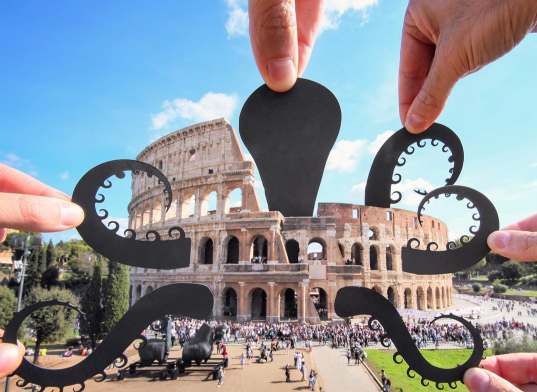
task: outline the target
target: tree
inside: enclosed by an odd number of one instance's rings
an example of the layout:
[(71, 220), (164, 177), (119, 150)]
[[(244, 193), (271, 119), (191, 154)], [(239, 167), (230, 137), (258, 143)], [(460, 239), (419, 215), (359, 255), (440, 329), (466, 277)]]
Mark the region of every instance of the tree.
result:
[(5, 286), (0, 286), (0, 328), (5, 328), (5, 327), (11, 319), (16, 309), (17, 299), (13, 291)]
[(501, 269), (503, 278), (512, 281), (516, 280), (522, 277), (524, 273), (524, 269), (520, 263), (520, 262), (513, 260), (503, 263)]
[(82, 310), (85, 314), (85, 319), (81, 324), (81, 333), (88, 336), (91, 343), (91, 347), (95, 349), (96, 342), (102, 334), (103, 308), (102, 307), (102, 290), (103, 286), (102, 281), (102, 264), (101, 257), (98, 255), (98, 260), (95, 262), (92, 277), (86, 292), (81, 303)]
[(42, 275), (41, 280), (41, 286), (48, 289), (58, 284), (59, 275), (59, 271), (57, 267), (53, 265), (48, 267)]
[[(37, 361), (40, 347), (42, 343), (53, 343), (65, 338), (65, 337), (73, 328), (77, 317), (77, 313), (71, 309), (63, 306), (49, 306), (32, 313), (29, 318), (29, 326), (34, 329), (36, 341), (34, 363)], [(70, 291), (55, 287), (49, 290), (37, 286), (31, 290), (26, 300), (27, 304), (32, 304), (41, 301), (46, 301), (56, 299), (76, 305), (78, 300)]]
[(492, 270), (487, 276), (487, 277), (490, 282), (493, 282), (501, 278), (502, 276), (502, 275), (501, 271), (497, 270)]
[(47, 268), (54, 264), (56, 261), (56, 250), (54, 244), (53, 245), (52, 239), (50, 239), (46, 251), (46, 266)]
[(476, 282), (472, 284), (472, 288), (475, 293), (479, 293), (481, 291), (482, 287), (482, 285), (480, 283)]
[(496, 293), (505, 293), (507, 291), (508, 287), (505, 285), (501, 284), (497, 284), (493, 286), (493, 291)]
[(124, 314), (128, 311), (129, 305), (129, 290), (130, 286), (129, 277), (129, 267), (125, 265), (117, 263), (112, 260), (110, 260), (108, 264), (108, 275), (106, 283), (106, 289), (104, 305), (104, 315), (103, 326), (105, 332), (109, 332)]

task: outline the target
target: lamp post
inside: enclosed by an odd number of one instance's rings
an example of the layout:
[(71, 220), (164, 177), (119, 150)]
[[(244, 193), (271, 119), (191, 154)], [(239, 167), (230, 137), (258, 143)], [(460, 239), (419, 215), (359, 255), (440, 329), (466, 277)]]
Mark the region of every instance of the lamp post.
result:
[[(22, 236), (14, 236), (11, 240), (11, 246), (14, 251), (14, 255), (12, 258), (15, 270), (21, 269), (21, 272), (15, 271), (15, 279), (20, 282), (19, 287), (17, 306), (17, 312), (19, 312), (21, 307), (23, 290), (28, 257), (31, 253), (30, 248), (30, 240), (31, 234), (27, 232), (26, 242)], [(44, 243), (43, 237), (39, 235), (33, 235), (32, 246), (43, 247)], [(11, 378), (7, 376), (6, 381), (5, 392), (9, 392)]]

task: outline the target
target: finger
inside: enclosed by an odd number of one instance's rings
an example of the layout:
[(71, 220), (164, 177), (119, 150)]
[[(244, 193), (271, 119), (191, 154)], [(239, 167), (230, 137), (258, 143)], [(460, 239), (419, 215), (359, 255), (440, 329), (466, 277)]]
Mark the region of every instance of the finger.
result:
[(534, 383), (537, 379), (537, 355), (533, 353), (516, 353), (514, 354), (509, 354), (489, 357), (482, 361), (481, 365), (487, 370), (494, 373), (500, 377), (504, 378), (515, 384), (521, 384)]
[(504, 379), (489, 371), (477, 368), (470, 368), (464, 375), (464, 385), (472, 392), (520, 392), (522, 391)]
[(434, 56), (435, 46), (427, 37), (420, 32), (413, 22), (411, 14), (407, 11), (403, 28), (401, 47), (398, 85), (399, 95), (399, 112), (401, 121), (404, 126), (408, 111), (412, 103), (422, 88), (425, 81)]
[(522, 220), (516, 223), (509, 225), (502, 229), (503, 230), (511, 230), (524, 231), (537, 232), (537, 214), (535, 214)]
[(4, 228), (0, 228), (0, 242), (6, 241), (5, 240), (7, 236), (7, 230)]
[(324, 10), (324, 0), (296, 0), (297, 38), (298, 36), (298, 78), (302, 75), (309, 61), (311, 54), (321, 23)]
[(405, 122), (405, 126), (408, 131), (415, 134), (423, 132), (426, 129), (436, 120), (441, 113), (446, 103), (450, 93), (455, 84), (459, 79), (455, 71), (445, 59), (439, 45), (436, 49), (430, 70), (422, 87), (413, 101), (407, 114)]
[(8, 227), (18, 230), (34, 232), (50, 232), (66, 230), (74, 227), (82, 223), (84, 216), (83, 210), (75, 204), (55, 198), (39, 196), (35, 196), (7, 193), (0, 193), (0, 227)]
[(0, 359), (1, 357), (0, 366), (0, 378), (6, 377), (15, 371), (19, 366), (23, 358), (24, 351), (20, 349), (17, 345), (5, 343), (0, 343)]
[(255, 60), (260, 73), (268, 87), (275, 91), (282, 92), (289, 90), (296, 83), (298, 64), (298, 54), (297, 25), (294, 0), (249, 0), (249, 19), (250, 37)]
[(15, 193), (27, 194), (52, 197), (70, 201), (71, 199), (68, 195), (43, 183), (24, 173), (5, 165), (0, 164), (0, 192)]
[(487, 239), (488, 245), (494, 253), (497, 253), (503, 256), (520, 261), (537, 261), (537, 232), (532, 232), (508, 230), (509, 231), (497, 231), (492, 233)]

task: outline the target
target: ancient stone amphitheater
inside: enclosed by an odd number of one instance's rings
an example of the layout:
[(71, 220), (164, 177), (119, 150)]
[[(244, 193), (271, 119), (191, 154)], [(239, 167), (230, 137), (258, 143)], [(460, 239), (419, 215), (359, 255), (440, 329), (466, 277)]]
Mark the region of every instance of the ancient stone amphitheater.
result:
[(168, 228), (180, 225), (192, 240), (190, 268), (168, 271), (138, 268), (131, 268), (131, 299), (133, 303), (156, 288), (175, 282), (194, 282), (206, 284), (214, 293), (213, 317), (240, 321), (253, 320), (279, 321), (286, 320), (317, 322), (321, 319), (337, 319), (333, 304), (337, 291), (344, 286), (362, 286), (375, 289), (400, 308), (427, 310), (443, 309), (452, 305), (452, 283), (450, 275), (420, 276), (402, 272), (401, 249), (412, 236), (420, 239), (423, 248), (432, 240), (445, 247), (448, 237), (447, 225), (432, 216), (424, 216), (422, 227), (418, 224), (416, 212), (393, 208), (387, 209), (340, 203), (318, 203), (316, 217), (285, 217), (276, 211), (261, 211), (254, 182), (254, 163), (245, 159), (235, 131), (224, 118), (194, 125), (174, 132), (156, 141), (144, 149), (136, 158), (158, 168), (167, 176), (174, 191), (171, 209), (165, 212), (163, 187), (152, 178), (133, 176), (133, 196), (129, 206), (129, 227), (141, 233), (156, 229), (165, 240)]

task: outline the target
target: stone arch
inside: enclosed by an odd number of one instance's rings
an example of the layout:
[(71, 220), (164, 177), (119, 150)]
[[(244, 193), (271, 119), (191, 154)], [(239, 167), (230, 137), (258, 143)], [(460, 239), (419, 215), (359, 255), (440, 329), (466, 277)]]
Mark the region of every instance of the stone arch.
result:
[(213, 264), (214, 256), (214, 243), (211, 237), (203, 237), (199, 243), (199, 253), (198, 264)]
[(436, 309), (440, 309), (444, 306), (442, 306), (442, 302), (441, 298), (440, 291), (439, 287), (436, 287), (435, 291)]
[(426, 310), (426, 298), (424, 289), (420, 286), (418, 286), (417, 290), (416, 288), (417, 305), (417, 309), (422, 311)]
[(398, 307), (397, 294), (397, 292), (396, 288), (390, 286), (387, 290), (387, 299), (396, 307)]
[(250, 249), (250, 253), (249, 255), (250, 261), (258, 263), (266, 262), (268, 255), (268, 240), (264, 235), (260, 234), (256, 234), (251, 238), (249, 243)]
[(183, 202), (181, 208), (181, 219), (187, 219), (191, 217), (194, 217), (196, 209), (196, 198), (195, 194), (189, 194), (188, 196), (183, 199)]
[(319, 237), (315, 237), (309, 241), (307, 250), (308, 260), (326, 260), (326, 254), (327, 246), (325, 240)]
[(344, 259), (345, 259), (345, 249), (344, 244), (340, 243), (338, 243), (338, 248), (340, 252), (341, 258)]
[(354, 264), (357, 265), (363, 265), (363, 247), (361, 243), (357, 242), (352, 245), (351, 252), (351, 259), (354, 260)]
[(159, 200), (155, 200), (154, 203), (154, 205), (152, 213), (152, 223), (157, 223), (161, 221), (162, 207), (162, 202)]
[(146, 288), (145, 293), (144, 295), (148, 295), (149, 294), (154, 290), (152, 286), (150, 285)]
[(252, 319), (265, 319), (267, 315), (267, 295), (266, 291), (261, 288), (258, 287), (251, 289), (249, 297), (251, 298), (251, 315)]
[(200, 216), (208, 216), (217, 214), (217, 205), (218, 195), (216, 190), (212, 190), (206, 193), (201, 199), (201, 203)]
[(173, 199), (169, 209), (166, 211), (165, 215), (165, 219), (166, 221), (175, 219), (177, 216), (177, 211), (179, 206), (178, 199), (176, 198), (174, 199)]
[(237, 317), (238, 302), (238, 298), (237, 293), (235, 289), (231, 287), (225, 287), (222, 293), (222, 313), (224, 316)]
[(240, 244), (238, 238), (232, 235), (226, 237), (222, 243), (223, 251), (223, 259), (226, 264), (238, 264), (240, 255)]
[(324, 320), (328, 319), (328, 294), (323, 288), (319, 287), (314, 287), (310, 292), (310, 297), (318, 314), (320, 319)]
[(433, 291), (431, 287), (429, 286), (427, 290), (427, 309), (434, 309), (434, 302)]
[(414, 305), (413, 302), (413, 298), (412, 291), (410, 288), (406, 288), (404, 292), (404, 308), (407, 309), (412, 309)]
[(241, 187), (236, 187), (230, 191), (227, 195), (225, 199), (224, 208), (224, 214), (232, 213), (241, 212), (243, 208), (243, 191)]
[(374, 241), (379, 240), (379, 229), (376, 227), (370, 227), (368, 232), (368, 236), (369, 240)]
[(298, 315), (298, 298), (297, 294), (295, 290), (291, 288), (284, 288), (280, 293), (280, 319), (296, 319)]
[(138, 229), (142, 227), (142, 212), (140, 208), (139, 207), (136, 211), (135, 226), (135, 227), (133, 228)]
[(135, 302), (137, 302), (142, 296), (142, 287), (139, 283), (139, 285), (137, 285), (135, 293)]
[(395, 270), (394, 255), (395, 257), (395, 249), (393, 245), (387, 245), (385, 250), (386, 252), (386, 270), (391, 271)]
[(371, 245), (370, 248), (370, 261), (370, 270), (379, 270), (379, 249), (377, 245)]
[(149, 224), (150, 222), (150, 216), (151, 208), (149, 202), (146, 202), (144, 206), (142, 216), (142, 226), (145, 226)]
[(289, 262), (290, 263), (298, 263), (300, 251), (300, 247), (299, 243), (295, 240), (294, 239), (290, 239), (286, 241), (285, 247)]

